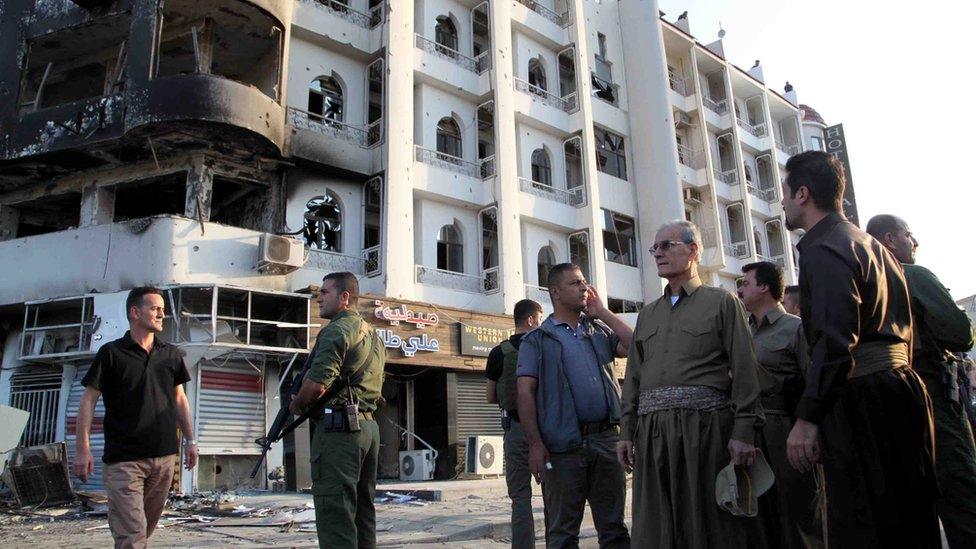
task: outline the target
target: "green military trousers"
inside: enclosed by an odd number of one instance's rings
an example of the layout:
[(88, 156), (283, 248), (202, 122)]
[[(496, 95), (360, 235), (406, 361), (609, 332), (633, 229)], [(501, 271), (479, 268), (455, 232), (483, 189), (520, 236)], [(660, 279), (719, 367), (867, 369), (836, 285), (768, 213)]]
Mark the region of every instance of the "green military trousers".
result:
[(376, 537), (374, 500), (379, 446), (379, 430), (376, 421), (360, 419), (361, 430), (357, 432), (327, 432), (318, 424), (314, 433), (311, 452), (311, 465), (312, 487), (319, 547), (334, 549), (371, 549), (376, 547)]
[(936, 434), (936, 476), (938, 480), (941, 496), (936, 502), (938, 514), (951, 549), (971, 547), (976, 543), (976, 449), (972, 431), (962, 403), (949, 400), (938, 374), (933, 371), (935, 367), (920, 367), (916, 371), (923, 380), (932, 401)]

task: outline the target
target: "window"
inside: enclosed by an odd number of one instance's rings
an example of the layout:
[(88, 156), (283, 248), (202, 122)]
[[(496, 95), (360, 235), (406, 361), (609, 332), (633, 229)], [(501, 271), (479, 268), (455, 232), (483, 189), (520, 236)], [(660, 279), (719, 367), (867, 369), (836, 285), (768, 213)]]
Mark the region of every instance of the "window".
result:
[(456, 225), (446, 225), (441, 228), (438, 236), (437, 249), (437, 268), (441, 270), (455, 272), (459, 273), (463, 272), (463, 247), (459, 230)]
[(775, 257), (781, 256), (785, 253), (780, 222), (776, 220), (766, 222), (766, 237), (770, 256)]
[(596, 147), (597, 162), (599, 171), (623, 179), (627, 179), (627, 173), (625, 151), (624, 138), (611, 132), (598, 128), (594, 128)]
[(751, 184), (753, 181), (752, 169), (749, 165), (745, 165), (744, 168), (745, 179), (747, 184)]
[(367, 182), (364, 187), (364, 239), (363, 248), (366, 249), (379, 245), (381, 240), (381, 220), (382, 182), (378, 177)]
[(743, 209), (740, 203), (728, 205), (726, 210), (727, 214), (728, 228), (728, 236), (731, 244), (746, 243), (745, 226), (743, 216)]
[(608, 297), (607, 302), (608, 309), (615, 314), (628, 313), (639, 313), (643, 306), (643, 302), (639, 301), (634, 301), (612, 297)]
[(552, 186), (551, 167), (549, 156), (547, 152), (544, 148), (540, 148), (533, 151), (531, 158), (531, 175), (533, 181), (550, 187)]
[(589, 269), (588, 234), (584, 231), (569, 235), (569, 242), (570, 262), (579, 267), (585, 279), (590, 280)]
[(566, 183), (567, 189), (574, 189), (583, 185), (583, 171), (581, 147), (581, 140), (578, 136), (569, 140), (564, 143), (564, 151), (566, 167)]
[(449, 117), (445, 117), (440, 120), (437, 126), (437, 151), (441, 153), (460, 158), (462, 155), (462, 145), (460, 129), (455, 121)]
[(436, 18), (435, 35), (435, 42), (440, 45), (454, 51), (458, 50), (458, 36), (456, 28), (454, 24), (448, 16), (440, 16)]
[(538, 58), (532, 58), (528, 64), (528, 80), (529, 84), (543, 90), (547, 90), (546, 74), (541, 62)]
[(335, 77), (320, 77), (315, 80), (309, 85), (308, 102), (308, 111), (310, 114), (317, 115), (327, 120), (343, 121), (343, 92), (341, 87)]
[(496, 219), (498, 211), (494, 208), (490, 208), (483, 211), (480, 216), (482, 233), (482, 268), (487, 269), (497, 267), (499, 263), (498, 240), (498, 235)]
[(821, 151), (825, 150), (824, 147), (824, 141), (822, 137), (818, 136), (811, 136), (811, 146), (812, 150), (817, 150)]
[(603, 209), (603, 233), (605, 260), (630, 266), (637, 266), (636, 234), (634, 220), (626, 216)]
[(341, 252), (342, 246), (341, 240), (342, 230), (341, 224), (342, 220), (341, 207), (336, 196), (332, 192), (328, 192), (324, 195), (313, 198), (307, 202), (304, 216), (305, 222), (303, 234), (306, 243), (310, 248), (332, 252)]
[(548, 287), (548, 278), (550, 270), (556, 264), (555, 255), (551, 247), (547, 245), (541, 248), (537, 256), (538, 287)]
[(762, 244), (761, 236), (759, 230), (754, 228), (754, 240), (755, 248), (757, 255), (764, 256), (764, 248)]

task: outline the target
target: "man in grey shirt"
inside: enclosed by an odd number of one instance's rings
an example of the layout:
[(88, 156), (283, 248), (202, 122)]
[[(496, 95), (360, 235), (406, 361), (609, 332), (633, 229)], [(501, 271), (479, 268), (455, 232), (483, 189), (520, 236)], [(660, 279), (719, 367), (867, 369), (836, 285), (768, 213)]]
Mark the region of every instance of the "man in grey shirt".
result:
[(545, 508), (547, 546), (551, 548), (577, 547), (585, 504), (589, 501), (601, 548), (630, 547), (630, 536), (623, 521), (625, 501), (625, 473), (616, 458), (620, 416), (620, 389), (613, 372), (614, 358), (626, 356), (634, 332), (630, 327), (606, 308), (595, 289), (588, 285), (577, 265), (565, 263), (552, 267), (548, 277), (549, 293), (555, 311), (539, 327), (524, 336), (518, 354), (518, 411), (529, 447), (529, 469), (542, 486)]

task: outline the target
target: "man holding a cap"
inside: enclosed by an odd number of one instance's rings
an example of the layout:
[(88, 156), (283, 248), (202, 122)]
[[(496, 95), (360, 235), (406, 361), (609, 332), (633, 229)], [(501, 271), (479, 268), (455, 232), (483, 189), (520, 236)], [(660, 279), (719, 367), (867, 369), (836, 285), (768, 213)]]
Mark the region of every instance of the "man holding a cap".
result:
[(661, 277), (668, 280), (663, 296), (641, 310), (629, 354), (623, 390), (621, 434), (617, 456), (627, 470), (633, 469), (633, 547), (716, 549), (747, 547), (758, 526), (757, 519), (737, 517), (719, 507), (716, 501), (716, 476), (730, 463), (748, 470), (758, 458), (754, 438), (764, 419), (757, 402), (760, 391), (756, 361), (746, 316), (738, 299), (726, 290), (703, 285), (697, 271), (702, 244), (699, 229), (688, 221), (673, 221), (660, 228), (651, 250)]
[(804, 378), (809, 365), (809, 355), (800, 318), (787, 313), (780, 301), (784, 295), (784, 277), (782, 269), (775, 263), (764, 261), (745, 265), (742, 270), (744, 274), (738, 293), (746, 309), (750, 314), (749, 320), (754, 339), (754, 346), (759, 364), (760, 398), (766, 421), (761, 430), (761, 446), (777, 479), (771, 493), (763, 498), (764, 522), (768, 535), (777, 547), (788, 549), (823, 547), (822, 524), (816, 516), (816, 483), (812, 472), (801, 473), (792, 468), (787, 458), (786, 441), (794, 421), (793, 413), (804, 386)]
[(594, 288), (588, 284), (578, 266), (564, 262), (551, 268), (547, 280), (554, 311), (541, 325), (524, 336), (518, 353), (518, 413), (529, 447), (529, 470), (542, 485), (545, 511), (547, 548), (578, 548), (579, 532), (586, 503), (590, 505), (601, 548), (629, 548), (631, 540), (624, 522), (626, 484), (624, 472), (615, 456), (620, 420), (620, 389), (613, 372), (614, 356), (624, 357), (633, 334), (629, 326), (607, 309)]

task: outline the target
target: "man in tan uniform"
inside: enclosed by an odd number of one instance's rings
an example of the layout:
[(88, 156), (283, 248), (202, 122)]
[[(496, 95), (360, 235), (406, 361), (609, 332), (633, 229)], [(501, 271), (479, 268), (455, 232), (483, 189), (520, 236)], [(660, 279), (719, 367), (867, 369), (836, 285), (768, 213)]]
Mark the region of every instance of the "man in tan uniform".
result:
[(810, 361), (801, 319), (786, 312), (780, 302), (784, 295), (784, 278), (782, 269), (773, 262), (755, 262), (742, 267), (744, 275), (738, 294), (748, 312), (758, 362), (762, 404), (766, 422), (761, 430), (760, 445), (774, 473), (775, 485), (760, 499), (766, 533), (773, 546), (786, 549), (823, 547), (822, 525), (816, 517), (816, 485), (813, 472), (800, 473), (791, 466), (787, 458), (786, 442), (794, 422), (794, 410), (804, 387), (804, 377)]
[(748, 537), (757, 527), (757, 519), (737, 517), (719, 508), (715, 498), (716, 475), (731, 461), (737, 465), (750, 466), (755, 458), (755, 435), (764, 418), (757, 404), (760, 390), (751, 334), (740, 302), (728, 291), (702, 285), (697, 270), (702, 241), (698, 228), (690, 222), (674, 221), (659, 229), (652, 250), (660, 276), (669, 280), (663, 296), (641, 310), (630, 349), (623, 389), (621, 431), (617, 457), (628, 471), (634, 470), (632, 547), (723, 549), (751, 546)]

